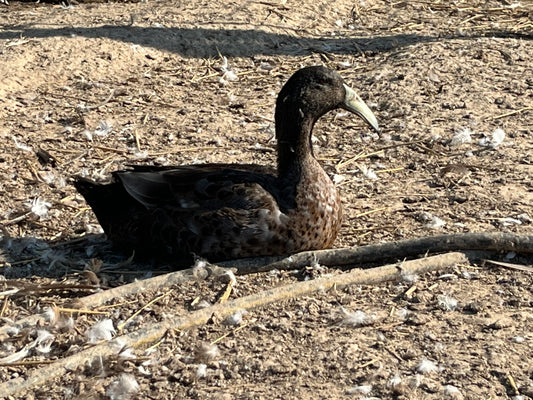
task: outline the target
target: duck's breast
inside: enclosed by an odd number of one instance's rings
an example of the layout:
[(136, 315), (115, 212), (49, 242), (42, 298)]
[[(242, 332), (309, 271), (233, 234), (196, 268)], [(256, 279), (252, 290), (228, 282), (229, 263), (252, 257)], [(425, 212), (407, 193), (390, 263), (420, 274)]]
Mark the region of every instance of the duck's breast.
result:
[(331, 247), (340, 229), (342, 217), (342, 209), (339, 195), (335, 186), (325, 171), (321, 168), (315, 168), (304, 173), (296, 191), (296, 208), (287, 213), (291, 221), (290, 229), (294, 232), (296, 251), (327, 248)]

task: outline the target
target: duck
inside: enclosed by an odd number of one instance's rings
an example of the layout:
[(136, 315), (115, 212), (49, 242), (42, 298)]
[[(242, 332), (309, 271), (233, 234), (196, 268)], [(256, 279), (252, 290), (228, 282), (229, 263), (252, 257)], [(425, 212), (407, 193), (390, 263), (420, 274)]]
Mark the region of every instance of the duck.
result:
[(299, 69), (287, 80), (278, 95), (275, 107), (275, 127), (277, 143), (277, 168), (252, 164), (210, 164), (170, 166), (137, 165), (113, 172), (110, 181), (101, 183), (79, 176), (74, 178), (74, 185), (92, 209), (107, 237), (116, 248), (140, 257), (171, 262), (174, 266), (186, 268), (199, 258), (212, 262), (227, 261), (232, 259), (263, 256), (284, 256), (303, 251), (330, 248), (338, 235), (342, 219), (342, 208), (339, 194), (333, 182), (314, 156), (311, 138), (316, 121), (331, 110), (342, 109), (357, 115), (376, 131), (380, 131), (376, 117), (362, 99), (349, 87), (338, 73), (324, 66), (312, 66)]

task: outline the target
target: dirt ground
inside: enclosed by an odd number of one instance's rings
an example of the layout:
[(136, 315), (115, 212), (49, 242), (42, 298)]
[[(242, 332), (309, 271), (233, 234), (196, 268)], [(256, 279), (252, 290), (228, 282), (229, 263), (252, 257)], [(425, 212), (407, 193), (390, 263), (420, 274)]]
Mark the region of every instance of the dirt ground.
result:
[[(5, 279), (0, 289), (0, 399), (11, 381), (28, 377), (56, 361), (90, 347), (87, 333), (98, 320), (110, 319), (120, 336), (217, 301), (226, 283), (209, 278), (115, 299), (87, 314), (58, 310), (56, 320), (44, 317), (25, 325), (16, 322), (41, 314), (54, 305), (66, 310), (74, 300), (97, 291), (172, 270), (171, 266), (141, 264), (110, 249), (92, 212), (70, 184), (73, 175), (102, 179), (128, 164), (175, 164), (221, 162), (274, 164), (273, 108), (280, 86), (301, 66), (323, 64), (338, 71), (373, 109), (384, 131), (378, 137), (356, 117), (335, 111), (321, 119), (315, 129), (315, 152), (342, 192), (345, 222), (335, 247), (362, 245), (446, 233), (490, 231), (532, 235), (533, 201), (533, 4), (528, 1), (271, 1), (161, 1), (130, 3), (0, 3), (0, 216), (1, 232), (0, 273)], [(8, 398), (22, 399), (205, 399), (371, 398), (428, 399), (532, 399), (533, 391), (533, 273), (471, 262), (445, 270), (378, 285), (352, 286), (283, 301), (244, 313), (241, 321), (212, 321), (198, 328), (168, 332), (162, 340), (93, 361)], [(233, 299), (302, 280), (300, 271), (274, 271), (237, 277)], [(531, 265), (533, 259), (519, 253), (491, 254), (491, 259)], [(343, 273), (333, 268), (315, 269), (311, 276)]]

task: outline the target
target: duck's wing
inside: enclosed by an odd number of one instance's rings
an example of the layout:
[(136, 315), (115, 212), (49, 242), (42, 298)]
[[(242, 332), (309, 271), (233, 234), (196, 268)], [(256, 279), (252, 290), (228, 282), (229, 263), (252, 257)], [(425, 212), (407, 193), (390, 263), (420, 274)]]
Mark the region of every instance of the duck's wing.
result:
[(131, 170), (114, 172), (114, 178), (120, 182), (128, 194), (141, 204), (148, 209), (161, 208), (171, 208), (176, 211), (183, 210), (191, 211), (198, 210), (207, 211), (222, 208), (249, 209), (256, 207), (260, 207), (265, 195), (270, 194), (273, 198), (277, 197), (276, 192), (275, 177), (270, 169), (253, 165), (239, 165), (237, 169), (233, 165), (207, 164), (175, 167), (135, 167)]
[(186, 260), (190, 254), (197, 254), (212, 260), (218, 260), (266, 254), (286, 253), (289, 245), (288, 240), (283, 240), (287, 218), (280, 208), (277, 179), (274, 174), (268, 174), (266, 169), (256, 167), (247, 169), (211, 165), (196, 165), (173, 168), (141, 169), (114, 173), (114, 184), (120, 186), (124, 195), (128, 197), (128, 209), (120, 212), (120, 216), (114, 215), (104, 230), (113, 241), (126, 248), (135, 248), (139, 252), (163, 258), (169, 257)]

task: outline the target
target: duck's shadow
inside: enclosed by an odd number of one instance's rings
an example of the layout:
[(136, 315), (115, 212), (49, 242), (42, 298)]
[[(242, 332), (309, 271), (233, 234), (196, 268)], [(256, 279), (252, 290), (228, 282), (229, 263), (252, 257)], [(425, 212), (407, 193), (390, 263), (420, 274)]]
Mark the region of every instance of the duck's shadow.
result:
[[(7, 279), (25, 279), (35, 277), (57, 279), (75, 275), (83, 276), (86, 271), (93, 271), (98, 276), (105, 276), (105, 282), (116, 285), (188, 268), (192, 268), (195, 264), (174, 263), (170, 260), (159, 260), (136, 257), (134, 253), (129, 255), (122, 252), (114, 247), (104, 234), (87, 234), (82, 237), (60, 242), (48, 241), (30, 236), (18, 238), (0, 238), (0, 277)], [(245, 273), (258, 272), (261, 267), (282, 260), (284, 256), (267, 256), (263, 257), (233, 260), (217, 263), (220, 267), (241, 269)]]
[(57, 279), (72, 274), (81, 274), (87, 270), (92, 270), (97, 273), (106, 273), (118, 276), (126, 282), (142, 277), (150, 276), (156, 267), (159, 272), (168, 272), (173, 270), (169, 265), (156, 265), (148, 261), (138, 261), (133, 257), (119, 252), (113, 248), (110, 242), (106, 240), (105, 235), (86, 235), (81, 238), (74, 239), (64, 242), (52, 242), (33, 237), (11, 238), (4, 238), (0, 243), (0, 275), (7, 279), (15, 279), (37, 277)]
[(107, 38), (140, 46), (153, 48), (179, 54), (185, 57), (198, 58), (216, 57), (220, 54), (229, 57), (246, 57), (262, 55), (280, 55), (303, 56), (313, 53), (356, 54), (363, 52), (386, 52), (418, 43), (442, 41), (450, 39), (470, 39), (480, 37), (495, 37), (506, 38), (511, 37), (531, 40), (533, 35), (494, 30), (483, 32), (474, 36), (435, 36), (412, 34), (401, 34), (371, 37), (308, 37), (297, 35), (272, 33), (256, 29), (233, 29), (142, 27), (130, 25), (109, 25), (88, 28), (82, 27), (34, 28), (23, 25), (4, 26), (0, 34), (0, 39), (13, 40), (21, 38), (71, 37), (78, 36), (89, 38)]

